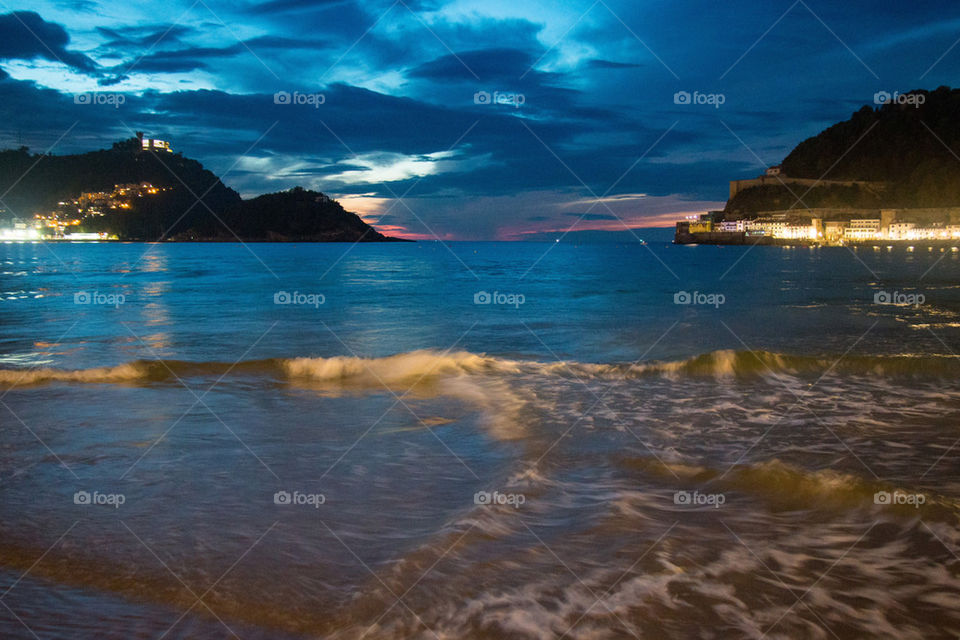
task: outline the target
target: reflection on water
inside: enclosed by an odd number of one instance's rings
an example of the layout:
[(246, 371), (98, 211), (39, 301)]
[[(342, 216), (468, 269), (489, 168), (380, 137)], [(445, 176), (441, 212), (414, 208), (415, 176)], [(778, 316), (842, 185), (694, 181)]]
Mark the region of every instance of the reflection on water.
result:
[[(0, 572), (0, 632), (9, 637), (76, 638), (330, 638), (933, 637), (960, 634), (958, 416), (957, 265), (945, 259), (919, 281), (939, 255), (862, 255), (879, 279), (845, 251), (656, 247), (682, 284), (641, 247), (553, 247), (540, 268), (521, 278), (543, 245), (454, 245), (477, 278), (438, 244), (355, 247), (256, 247), (276, 278), (239, 246), (177, 245), (135, 245), (55, 247), (78, 272), (56, 271), (57, 260), (20, 246), (1, 258), (56, 296), (0, 303), (3, 327), (0, 379)], [(678, 290), (724, 294), (728, 302), (718, 309), (673, 304)], [(518, 309), (473, 304), (476, 291), (523, 293), (527, 302)], [(74, 292), (119, 290), (127, 297), (121, 306), (74, 305)], [(927, 297), (920, 307), (874, 304), (876, 291), (918, 291)], [(324, 305), (300, 308), (272, 304), (276, 291), (325, 294)], [(740, 260), (721, 284), (715, 277)]]

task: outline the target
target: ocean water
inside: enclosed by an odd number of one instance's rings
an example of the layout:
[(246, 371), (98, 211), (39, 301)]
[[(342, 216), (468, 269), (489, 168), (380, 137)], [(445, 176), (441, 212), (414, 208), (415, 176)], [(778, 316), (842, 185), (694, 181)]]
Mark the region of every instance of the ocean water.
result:
[(177, 244), (0, 244), (0, 638), (117, 638), (934, 638), (960, 635), (960, 393), (960, 254), (947, 247), (803, 249), (650, 245), (421, 242), (377, 245)]

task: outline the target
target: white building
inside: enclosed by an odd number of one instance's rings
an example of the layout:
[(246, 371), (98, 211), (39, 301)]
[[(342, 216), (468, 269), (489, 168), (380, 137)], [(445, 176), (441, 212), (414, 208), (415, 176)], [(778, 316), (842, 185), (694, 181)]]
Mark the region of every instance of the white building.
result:
[(724, 221), (719, 224), (719, 231), (728, 232), (744, 232), (746, 229), (746, 221), (742, 220), (738, 220)]
[(815, 240), (817, 237), (817, 229), (812, 223), (807, 225), (787, 225), (780, 229), (774, 237), (778, 238), (804, 240)]
[(910, 222), (895, 222), (888, 225), (887, 237), (892, 240), (901, 240), (914, 239), (915, 235), (914, 230), (917, 224)]
[(852, 240), (871, 240), (880, 238), (880, 219), (852, 219), (845, 230), (845, 238)]
[(746, 231), (752, 235), (764, 235), (774, 237), (783, 237), (786, 228), (789, 226), (785, 219), (771, 218), (759, 218), (759, 219), (747, 221), (745, 227)]
[(171, 149), (168, 141), (157, 139), (142, 139), (141, 142), (142, 150), (166, 151), (171, 153)]
[(143, 132), (138, 131), (136, 134), (140, 144), (141, 150), (146, 151), (161, 151), (172, 152), (169, 142), (164, 140), (145, 138)]

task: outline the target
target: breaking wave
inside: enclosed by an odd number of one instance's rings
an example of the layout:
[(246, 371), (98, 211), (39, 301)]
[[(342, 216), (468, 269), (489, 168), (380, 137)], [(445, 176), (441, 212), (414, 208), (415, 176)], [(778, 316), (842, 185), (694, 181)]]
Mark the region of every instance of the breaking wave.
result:
[[(776, 458), (752, 464), (738, 464), (724, 470), (696, 465), (670, 463), (646, 458), (620, 460), (624, 467), (635, 469), (667, 483), (674, 481), (686, 488), (730, 492), (755, 496), (767, 502), (773, 511), (811, 510), (844, 511), (852, 509), (862, 509), (876, 514), (892, 514), (909, 517), (922, 516), (926, 519), (956, 523), (960, 505), (952, 498), (935, 493), (920, 491), (913, 487), (902, 487), (830, 469), (809, 470), (784, 462)], [(899, 502), (876, 496), (883, 495), (923, 496), (916, 505), (916, 500)]]
[(445, 378), (474, 375), (501, 377), (529, 375), (567, 377), (582, 379), (629, 379), (657, 376), (672, 378), (696, 377), (745, 378), (782, 375), (801, 376), (835, 373), (848, 375), (941, 378), (952, 378), (960, 374), (960, 358), (952, 355), (919, 356), (911, 355), (843, 357), (788, 355), (762, 351), (719, 350), (680, 360), (617, 364), (566, 362), (549, 363), (507, 359), (462, 351), (449, 352), (419, 350), (383, 357), (372, 358), (347, 356), (280, 358), (244, 361), (236, 363), (171, 360), (138, 360), (113, 366), (73, 370), (43, 367), (0, 369), (0, 387), (9, 388), (57, 383), (140, 384), (175, 381), (179, 378), (198, 376), (267, 376), (283, 381), (313, 382), (352, 387), (376, 387), (434, 382)]

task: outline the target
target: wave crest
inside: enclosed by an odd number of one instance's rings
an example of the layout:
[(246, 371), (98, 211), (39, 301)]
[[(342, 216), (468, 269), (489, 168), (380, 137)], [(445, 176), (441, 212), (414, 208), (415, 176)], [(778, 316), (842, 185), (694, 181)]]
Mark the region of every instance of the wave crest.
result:
[(155, 376), (152, 371), (157, 365), (143, 361), (135, 361), (114, 366), (74, 370), (50, 368), (18, 369), (0, 369), (0, 386), (4, 387), (29, 386), (58, 382), (79, 383), (121, 383), (148, 379)]
[[(889, 514), (909, 518), (920, 516), (935, 521), (956, 523), (960, 510), (957, 500), (939, 494), (910, 487), (903, 487), (828, 468), (808, 469), (784, 462), (776, 458), (747, 464), (738, 464), (726, 470), (695, 465), (672, 463), (646, 458), (621, 460), (623, 466), (641, 471), (669, 484), (676, 482), (684, 488), (738, 493), (757, 497), (765, 501), (776, 511), (816, 510), (821, 511), (839, 511), (864, 510), (877, 514)], [(924, 495), (922, 505), (877, 502), (878, 493), (917, 495)]]
[(432, 378), (481, 373), (516, 373), (520, 371), (519, 363), (471, 353), (463, 351), (450, 353), (427, 350), (419, 350), (378, 358), (344, 356), (284, 359), (279, 361), (286, 375), (293, 378), (306, 378), (319, 381), (335, 381), (377, 384), (389, 384), (422, 380)]
[(828, 372), (846, 375), (943, 378), (960, 376), (960, 358), (950, 355), (847, 356), (843, 358), (782, 354), (764, 351), (718, 350), (679, 360), (621, 364), (521, 361), (461, 351), (416, 350), (383, 357), (361, 357), (349, 356), (274, 358), (233, 363), (168, 360), (138, 360), (111, 366), (72, 370), (52, 368), (0, 369), (0, 387), (28, 386), (53, 383), (105, 383), (160, 382), (182, 377), (199, 375), (222, 376), (232, 375), (273, 377), (289, 380), (344, 385), (377, 386), (436, 381), (445, 378), (476, 375), (506, 377), (519, 375), (611, 379), (630, 379), (657, 376), (672, 378), (745, 378), (775, 375), (818, 376)]

